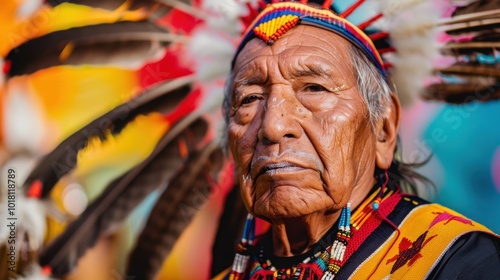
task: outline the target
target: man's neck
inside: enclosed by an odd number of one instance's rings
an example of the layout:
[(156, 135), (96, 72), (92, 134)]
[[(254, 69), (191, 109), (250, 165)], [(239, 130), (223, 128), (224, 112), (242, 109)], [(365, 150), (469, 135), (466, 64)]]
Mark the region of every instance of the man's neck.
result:
[[(328, 232), (338, 219), (342, 209), (338, 209), (336, 212), (330, 212), (312, 213), (312, 214), (296, 218), (278, 219), (271, 221), (272, 227), (274, 256), (293, 256), (307, 252)], [(372, 177), (370, 182), (364, 185), (371, 187), (354, 187), (350, 198), (351, 208), (354, 209), (365, 199), (375, 183), (375, 179)]]
[(319, 214), (312, 214), (305, 217), (284, 219), (276, 221), (273, 221), (273, 240), (274, 256), (292, 256), (304, 253), (308, 251), (327, 233), (337, 220), (340, 214), (340, 210), (336, 212), (327, 214), (323, 213)]

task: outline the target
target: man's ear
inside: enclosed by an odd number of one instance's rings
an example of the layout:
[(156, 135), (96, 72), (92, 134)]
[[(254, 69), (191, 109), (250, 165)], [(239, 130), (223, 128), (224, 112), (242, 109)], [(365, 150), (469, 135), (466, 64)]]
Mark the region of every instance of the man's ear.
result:
[(393, 93), (391, 95), (391, 99), (383, 112), (382, 117), (377, 123), (376, 128), (376, 164), (378, 168), (385, 170), (389, 168), (393, 160), (395, 146), (397, 141), (400, 118), (400, 103), (398, 97)]

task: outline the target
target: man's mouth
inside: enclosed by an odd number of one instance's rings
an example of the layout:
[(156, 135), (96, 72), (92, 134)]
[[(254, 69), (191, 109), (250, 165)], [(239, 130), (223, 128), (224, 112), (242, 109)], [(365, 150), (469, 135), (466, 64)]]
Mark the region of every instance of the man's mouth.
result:
[(294, 173), (309, 170), (321, 173), (323, 169), (321, 162), (314, 155), (303, 152), (295, 152), (287, 150), (280, 154), (273, 153), (269, 156), (264, 154), (253, 159), (250, 165), (250, 174), (253, 180), (257, 180), (259, 176), (264, 175), (272, 176), (273, 175)]
[(272, 175), (274, 174), (283, 173), (294, 172), (299, 171), (304, 169), (303, 167), (287, 162), (279, 162), (281, 163), (276, 163), (264, 165), (259, 171), (257, 177), (264, 174)]

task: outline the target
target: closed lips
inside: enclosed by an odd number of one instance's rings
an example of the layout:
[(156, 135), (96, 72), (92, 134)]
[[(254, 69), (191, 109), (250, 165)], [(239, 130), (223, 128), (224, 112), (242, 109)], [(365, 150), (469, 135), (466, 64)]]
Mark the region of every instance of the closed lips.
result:
[(308, 168), (294, 164), (290, 162), (281, 162), (277, 163), (271, 163), (265, 164), (257, 168), (258, 172), (255, 177), (256, 180), (260, 175), (262, 175), (266, 174), (271, 175), (281, 173), (291, 172), (304, 170)]
[(279, 172), (296, 171), (300, 169), (304, 169), (304, 168), (293, 164), (288, 162), (283, 162), (281, 163), (269, 164), (262, 167), (260, 172), (258, 173), (261, 174), (266, 173), (270, 174), (274, 173)]

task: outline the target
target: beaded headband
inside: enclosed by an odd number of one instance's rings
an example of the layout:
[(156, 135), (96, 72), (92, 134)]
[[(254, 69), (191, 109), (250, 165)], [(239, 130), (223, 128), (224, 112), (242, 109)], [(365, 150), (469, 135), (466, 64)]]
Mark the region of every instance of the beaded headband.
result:
[(281, 2), (267, 5), (265, 9), (256, 17), (245, 33), (234, 57), (232, 65), (233, 66), (238, 55), (248, 41), (256, 37), (260, 38), (265, 42), (270, 45), (272, 44), (284, 34), (298, 24), (303, 24), (315, 26), (335, 33), (343, 37), (362, 50), (377, 68), (384, 77), (387, 78), (386, 71), (384, 64), (380, 55), (372, 41), (362, 30), (379, 18), (377, 17), (370, 20), (357, 26), (344, 19), (357, 7), (351, 7), (341, 14), (337, 15), (327, 8), (329, 6), (324, 4), (322, 9), (313, 7), (306, 4), (295, 2)]

